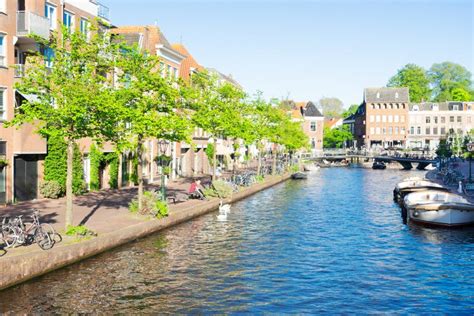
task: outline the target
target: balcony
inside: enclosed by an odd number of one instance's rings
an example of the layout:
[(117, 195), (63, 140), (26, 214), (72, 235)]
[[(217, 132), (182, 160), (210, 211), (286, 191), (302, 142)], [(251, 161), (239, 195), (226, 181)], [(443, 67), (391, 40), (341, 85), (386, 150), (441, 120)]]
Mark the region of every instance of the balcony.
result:
[(98, 3), (98, 17), (99, 17), (107, 21), (111, 21), (109, 19), (109, 8), (100, 3)]
[(49, 19), (31, 12), (25, 11), (18, 11), (17, 14), (17, 37), (26, 37), (30, 35), (34, 34), (43, 38), (48, 39), (50, 34), (50, 23)]

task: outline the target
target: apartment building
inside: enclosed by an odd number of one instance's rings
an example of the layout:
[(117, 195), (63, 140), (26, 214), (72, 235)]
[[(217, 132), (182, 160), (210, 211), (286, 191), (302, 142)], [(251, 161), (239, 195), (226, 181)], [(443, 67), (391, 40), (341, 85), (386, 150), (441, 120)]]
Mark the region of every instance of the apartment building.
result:
[[(158, 26), (149, 26), (122, 26), (111, 29), (112, 34), (116, 35), (119, 40), (124, 41), (127, 45), (136, 46), (142, 50), (159, 57), (161, 74), (163, 78), (168, 78), (171, 80), (175, 80), (179, 78), (181, 71), (181, 65), (187, 57), (173, 48)], [(145, 156), (143, 160), (143, 172), (144, 180), (149, 183), (153, 183), (159, 179), (163, 166), (159, 166), (156, 162), (156, 158), (160, 156), (166, 156), (171, 157), (171, 178), (175, 178), (177, 173), (177, 169), (180, 164), (179, 160), (181, 148), (179, 143), (156, 139), (148, 139), (145, 143)], [(132, 171), (131, 153), (124, 153), (122, 159), (121, 173), (120, 177), (122, 186), (126, 186), (130, 184), (128, 179)]]
[(305, 102), (296, 102), (294, 107), (292, 111), (292, 119), (301, 123), (303, 130), (308, 137), (309, 138), (311, 151), (313, 153), (317, 153), (323, 150), (323, 145), (324, 116), (318, 109), (314, 103), (310, 101)]
[[(46, 39), (50, 37), (50, 32), (58, 29), (62, 24), (71, 29), (88, 32), (88, 27), (92, 19), (98, 17), (108, 24), (108, 9), (94, 0), (0, 0), (0, 123), (13, 118), (15, 107), (19, 106), (25, 99), (34, 98), (34, 96), (19, 94), (14, 88), (15, 80), (21, 80), (24, 68), (28, 66), (28, 57), (31, 51), (41, 52), (45, 57), (45, 63), (52, 63), (53, 52), (47, 47), (42, 46), (28, 35), (35, 34)], [(18, 129), (0, 127), (0, 157), (8, 160), (8, 165), (0, 169), (0, 203), (37, 199), (39, 184), (42, 180), (43, 168), (42, 162), (47, 152), (46, 140), (35, 133), (33, 126), (26, 124)]]
[(423, 103), (411, 103), (409, 106), (409, 133), (407, 147), (412, 148), (420, 148), (433, 150), (437, 148), (441, 139), (446, 138), (448, 133), (454, 133), (462, 135), (466, 135), (470, 130), (474, 128), (474, 102), (443, 102), (437, 103), (425, 102)]
[(359, 107), (355, 115), (345, 122), (350, 125), (355, 137), (355, 146), (369, 148), (405, 147), (407, 142), (409, 99), (409, 93), (408, 88), (387, 88), (368, 88), (364, 90), (364, 98), (363, 102)]

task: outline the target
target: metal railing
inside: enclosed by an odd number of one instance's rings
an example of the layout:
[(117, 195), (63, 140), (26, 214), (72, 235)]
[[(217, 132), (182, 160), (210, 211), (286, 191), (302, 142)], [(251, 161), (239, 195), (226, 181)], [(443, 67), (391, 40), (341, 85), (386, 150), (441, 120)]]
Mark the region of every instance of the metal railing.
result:
[(17, 11), (17, 36), (22, 37), (27, 36), (33, 34), (40, 36), (44, 38), (49, 38), (50, 30), (50, 24), (49, 19), (31, 12), (27, 11)]
[(98, 17), (102, 18), (108, 21), (109, 21), (109, 8), (106, 6), (100, 3), (98, 3)]

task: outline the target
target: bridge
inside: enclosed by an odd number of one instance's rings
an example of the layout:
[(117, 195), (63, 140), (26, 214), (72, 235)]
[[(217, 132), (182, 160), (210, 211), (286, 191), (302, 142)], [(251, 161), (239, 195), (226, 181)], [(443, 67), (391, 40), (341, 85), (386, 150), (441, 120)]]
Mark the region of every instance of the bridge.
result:
[(413, 169), (413, 164), (417, 164), (416, 168), (419, 170), (423, 170), (428, 166), (437, 162), (435, 159), (420, 157), (414, 153), (402, 156), (395, 152), (391, 155), (381, 155), (380, 151), (357, 150), (337, 149), (330, 150), (326, 150), (318, 155), (309, 157), (308, 158), (315, 161), (320, 161), (324, 160), (331, 161), (337, 161), (346, 160), (352, 163), (358, 163), (362, 161), (371, 161), (369, 160), (384, 162), (386, 163), (395, 162), (399, 163), (405, 170), (409, 170)]
[(416, 163), (418, 164), (416, 168), (419, 170), (423, 170), (428, 166), (431, 164), (434, 164), (438, 161), (433, 159), (419, 158), (402, 157), (384, 156), (376, 156), (378, 157), (374, 157), (374, 161), (384, 162), (388, 163), (389, 162), (396, 162), (400, 163), (405, 170), (410, 170), (413, 168), (413, 164)]

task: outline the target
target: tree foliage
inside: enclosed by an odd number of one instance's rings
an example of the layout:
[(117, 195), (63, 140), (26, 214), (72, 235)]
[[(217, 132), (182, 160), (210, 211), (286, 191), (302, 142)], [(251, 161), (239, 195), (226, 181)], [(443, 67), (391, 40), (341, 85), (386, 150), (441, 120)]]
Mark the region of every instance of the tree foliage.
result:
[(430, 82), (425, 70), (421, 67), (414, 64), (407, 64), (402, 68), (397, 71), (397, 74), (392, 77), (389, 81), (387, 85), (389, 87), (409, 87), (410, 99), (413, 102), (429, 101), (431, 92), (429, 86)]
[(359, 107), (359, 105), (357, 104), (352, 104), (348, 109), (343, 112), (342, 117), (342, 118), (346, 118), (356, 113)]
[(342, 126), (337, 128), (331, 129), (327, 127), (324, 128), (324, 132), (323, 145), (324, 148), (342, 148), (346, 142), (352, 140), (353, 136), (349, 129), (347, 125)]
[(428, 72), (433, 88), (433, 101), (449, 101), (453, 99), (453, 90), (459, 88), (470, 92), (472, 88), (472, 75), (464, 66), (451, 62), (444, 62), (432, 65)]
[(321, 98), (319, 101), (319, 106), (322, 108), (324, 116), (327, 118), (341, 117), (342, 114), (344, 110), (343, 109), (343, 103), (340, 99), (332, 97), (333, 98)]

